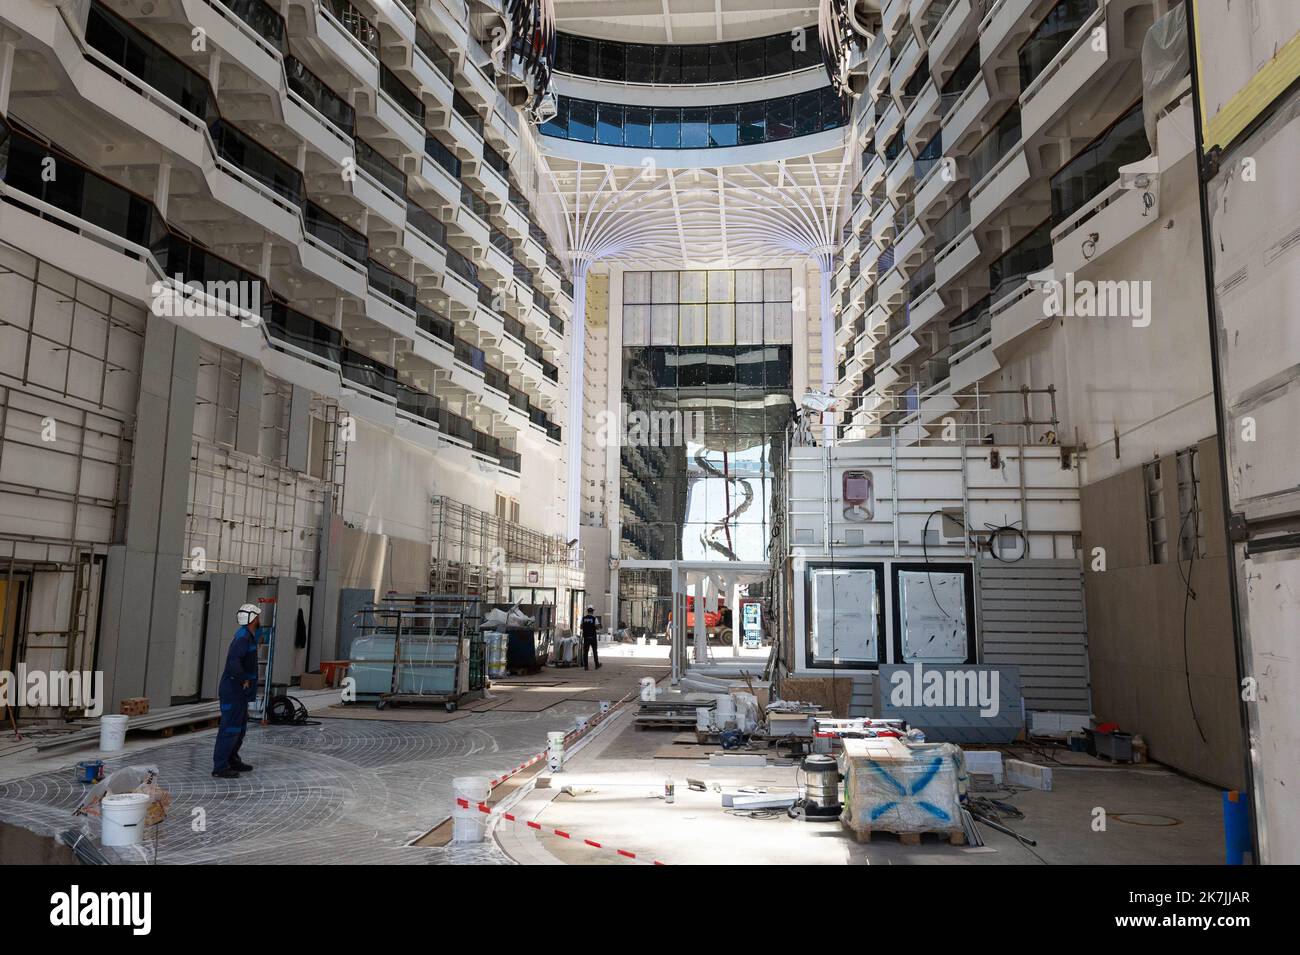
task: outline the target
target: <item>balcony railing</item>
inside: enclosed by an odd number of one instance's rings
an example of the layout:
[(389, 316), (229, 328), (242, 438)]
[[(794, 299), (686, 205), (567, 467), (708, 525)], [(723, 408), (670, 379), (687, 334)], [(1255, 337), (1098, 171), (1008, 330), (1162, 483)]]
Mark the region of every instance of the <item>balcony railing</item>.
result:
[(941, 118), (947, 115), (955, 104), (960, 100), (970, 86), (980, 75), (980, 53), (978, 37), (976, 38), (955, 69), (940, 89), (940, 97), (939, 114)]
[(977, 186), (983, 179), (1021, 140), (1020, 110), (1017, 104), (1012, 104), (980, 142), (969, 153), (970, 182)]
[(322, 0), (322, 7), (335, 18), (343, 28), (362, 44), (369, 53), (377, 59), (379, 55), (379, 32), (370, 21), (347, 0)]
[(1059, 225), (1117, 180), (1120, 167), (1145, 158), (1150, 152), (1144, 128), (1142, 109), (1140, 101), (1107, 130), (1053, 176), (1050, 181), (1052, 218), (1053, 225)]
[(405, 196), (406, 192), (407, 178), (405, 173), (365, 141), (358, 138), (354, 140), (357, 166), (375, 178), (379, 183), (397, 196)]
[(978, 340), (988, 335), (991, 331), (990, 298), (986, 296), (962, 314), (949, 323), (949, 335), (950, 357), (959, 353)]
[(456, 340), (454, 332), (454, 325), (451, 320), (433, 310), (422, 303), (417, 303), (416, 312), (416, 326), (431, 336), (454, 348)]
[(414, 284), (394, 273), (371, 258), (367, 261), (368, 283), (371, 289), (383, 295), (404, 308), (415, 311), (417, 306), (416, 291)]
[(442, 406), (438, 398), (408, 384), (398, 381), (396, 389), (397, 409), (413, 416), (421, 418), (435, 425), (439, 422), (439, 413)]
[(446, 249), (446, 225), (430, 212), (408, 197), (407, 202), (407, 223), (423, 236), (441, 248)]
[(258, 182), (295, 205), (301, 205), (303, 198), (303, 175), (297, 168), (248, 135), (224, 120), (218, 119), (210, 124), (209, 130), (218, 154), (221, 158), (233, 164)]
[(486, 358), (483, 351), (460, 338), (455, 338), (455, 359), (481, 373), (486, 369)]
[(476, 288), (480, 287), (480, 281), (478, 275), (477, 267), (458, 251), (449, 247), (446, 253), (447, 269)]
[(355, 110), (303, 64), (293, 56), (285, 56), (284, 63), (289, 89), (342, 132), (351, 137), (355, 130)]
[(968, 195), (963, 195), (934, 225), (932, 234), (935, 240), (935, 251), (942, 251), (970, 225), (970, 203)]
[(1028, 275), (1045, 269), (1052, 264), (1052, 249), (1050, 235), (1051, 219), (1043, 222), (990, 265), (989, 274), (990, 300), (995, 303), (1023, 283)]
[(916, 182), (921, 182), (932, 168), (940, 162), (942, 155), (941, 131), (936, 131), (934, 135), (921, 149), (914, 162), (914, 178)]
[(380, 63), (380, 87), (382, 91), (392, 98), (397, 105), (423, 128), (425, 118), (425, 108), (423, 102), (419, 96), (408, 88), (393, 71)]
[(909, 278), (907, 289), (907, 307), (909, 315), (912, 305), (928, 292), (935, 280), (935, 268), (933, 259), (928, 259)]
[(417, 24), (416, 31), (416, 47), (447, 80), (454, 81), (454, 65), (452, 60), (425, 29)]
[(341, 364), (342, 378), (395, 399), (398, 397), (399, 383), (396, 370), (346, 346), (342, 349)]
[(948, 9), (957, 0), (934, 0), (918, 20), (916, 25), (928, 44), (932, 40), (935, 31)]
[(484, 121), (482, 117), (469, 101), (457, 91), (453, 96), (453, 110), (481, 137), (484, 131)]
[(461, 172), (461, 161), (452, 151), (433, 135), (427, 135), (425, 143), (425, 153), (449, 173), (452, 177), (459, 179)]
[(281, 301), (271, 301), (263, 304), (262, 318), (268, 333), (273, 337), (336, 365), (341, 362), (342, 335), (339, 331), (303, 313), (296, 311)]
[(283, 17), (263, 0), (221, 0), (221, 4), (231, 10), (257, 34), (268, 41), (282, 54), (288, 51), (287, 31)]
[(206, 79), (160, 45), (98, 2), (94, 2), (89, 8), (85, 36), (87, 44), (117, 65), (208, 125), (219, 118), (214, 98)]
[(1081, 26), (1096, 12), (1098, 0), (1061, 0), (1051, 10), (1021, 47), (1018, 55), (1020, 82), (1020, 90), (1027, 90), (1039, 75), (1068, 43)]
[(471, 211), (486, 224), (490, 216), (491, 206), (487, 201), (466, 184), (462, 182), (461, 189), (461, 200), (463, 205)]
[(308, 233), (359, 264), (366, 264), (368, 259), (368, 240), (366, 236), (319, 206), (314, 202), (309, 201), (303, 209), (304, 225)]

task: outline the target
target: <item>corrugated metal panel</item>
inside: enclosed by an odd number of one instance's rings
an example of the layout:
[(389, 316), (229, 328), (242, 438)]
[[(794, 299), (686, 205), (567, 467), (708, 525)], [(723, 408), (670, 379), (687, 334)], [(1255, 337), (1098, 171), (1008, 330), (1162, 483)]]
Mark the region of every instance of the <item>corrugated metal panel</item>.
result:
[(1086, 623), (1081, 566), (1077, 560), (1026, 560), (1010, 563), (984, 559), (976, 562), (978, 608), (981, 640), (980, 663), (1019, 666), (1026, 709), (1091, 712)]

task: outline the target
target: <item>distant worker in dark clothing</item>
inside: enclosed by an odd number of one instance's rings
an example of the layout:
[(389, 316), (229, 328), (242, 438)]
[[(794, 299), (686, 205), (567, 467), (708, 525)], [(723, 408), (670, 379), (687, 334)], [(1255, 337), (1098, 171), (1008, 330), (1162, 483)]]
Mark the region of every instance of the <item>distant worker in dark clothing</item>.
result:
[(240, 747), (245, 737), (248, 717), (248, 703), (255, 699), (258, 674), (258, 642), (256, 634), (260, 611), (255, 604), (245, 604), (236, 612), (239, 626), (230, 645), (224, 670), (219, 685), (220, 719), (213, 760), (213, 776), (219, 778), (237, 778), (241, 772), (250, 772), (254, 767), (238, 758)]
[(598, 670), (601, 665), (598, 658), (597, 639), (599, 624), (599, 619), (594, 612), (594, 607), (588, 606), (585, 614), (581, 619), (580, 626), (582, 638), (582, 659), (584, 670), (588, 669), (588, 651)]

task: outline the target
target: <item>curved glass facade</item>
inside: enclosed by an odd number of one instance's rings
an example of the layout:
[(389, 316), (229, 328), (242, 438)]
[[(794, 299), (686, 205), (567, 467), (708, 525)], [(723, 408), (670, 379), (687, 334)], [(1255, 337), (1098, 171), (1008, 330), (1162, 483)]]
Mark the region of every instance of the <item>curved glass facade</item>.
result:
[(558, 97), (556, 116), (540, 128), (544, 135), (581, 142), (644, 149), (690, 149), (751, 145), (803, 136), (841, 127), (848, 121), (843, 104), (829, 85), (812, 91), (774, 99), (717, 106), (689, 107), (634, 106), (596, 102), (562, 96)]
[(589, 78), (630, 83), (680, 85), (733, 82), (778, 75), (822, 65), (816, 24), (808, 27), (760, 38), (705, 44), (677, 45), (641, 44), (602, 40), (567, 34), (558, 35), (555, 71)]

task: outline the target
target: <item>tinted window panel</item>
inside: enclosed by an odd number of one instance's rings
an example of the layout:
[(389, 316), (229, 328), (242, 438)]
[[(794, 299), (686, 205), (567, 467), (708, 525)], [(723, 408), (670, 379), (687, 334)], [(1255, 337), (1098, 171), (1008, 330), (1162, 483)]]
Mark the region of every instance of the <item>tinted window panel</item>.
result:
[(771, 75), (789, 72), (794, 69), (793, 60), (793, 38), (791, 34), (782, 34), (766, 38), (766, 75)]
[(614, 104), (598, 104), (598, 124), (597, 139), (601, 144), (612, 145), (623, 145), (623, 106)]
[(742, 80), (760, 77), (764, 75), (766, 58), (765, 54), (766, 46), (766, 40), (761, 39), (741, 40), (737, 45), (737, 78)]
[(767, 107), (767, 131), (769, 140), (776, 140), (788, 138), (794, 134), (793, 99), (783, 99), (768, 102)]
[(710, 146), (719, 147), (733, 146), (737, 144), (737, 111), (735, 107), (718, 107), (711, 110), (709, 134)]
[(681, 144), (683, 148), (702, 148), (709, 146), (708, 125), (709, 110), (705, 108), (684, 108), (682, 112), (682, 123)]
[(625, 72), (624, 65), (625, 47), (622, 43), (602, 42), (600, 46), (600, 77), (607, 80), (623, 81)]
[(628, 82), (645, 83), (652, 83), (655, 77), (654, 66), (654, 48), (644, 44), (632, 44), (627, 47), (626, 68), (626, 78)]
[(653, 146), (657, 148), (680, 148), (680, 111), (676, 109), (654, 109), (652, 137)]
[(795, 135), (806, 135), (818, 132), (822, 127), (822, 98), (819, 91), (812, 91), (796, 95), (794, 109)]
[(651, 110), (647, 108), (627, 107), (625, 112), (624, 125), (624, 146), (647, 148), (652, 145), (651, 134)]
[(577, 100), (571, 100), (569, 112), (569, 138), (577, 141), (588, 142), (593, 142), (595, 138), (595, 104), (587, 101)]
[(709, 46), (689, 46), (682, 48), (682, 82), (692, 84), (708, 82), (709, 78)]
[(681, 48), (677, 47), (661, 46), (656, 48), (656, 82), (663, 84), (678, 84), (682, 82), (681, 75), (682, 63)]
[(572, 72), (576, 74), (590, 76), (596, 74), (595, 50), (596, 42), (586, 38), (574, 36), (570, 38), (570, 56)]
[(766, 120), (765, 109), (762, 103), (747, 104), (739, 108), (739, 136), (741, 145), (760, 143), (765, 140)]
[(736, 49), (734, 44), (717, 44), (710, 49), (709, 82), (733, 82), (736, 78)]

